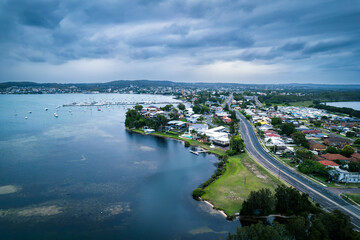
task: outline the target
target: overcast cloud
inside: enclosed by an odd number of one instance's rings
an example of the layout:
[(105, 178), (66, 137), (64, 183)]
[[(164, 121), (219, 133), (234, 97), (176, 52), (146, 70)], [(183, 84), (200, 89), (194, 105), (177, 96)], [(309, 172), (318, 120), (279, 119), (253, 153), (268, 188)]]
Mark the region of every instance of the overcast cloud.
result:
[(122, 79), (144, 79), (195, 82), (282, 83), (301, 82), (350, 84), (360, 82), (360, 1), (321, 1), (317, 0), (307, 1), (281, 0), (262, 1), (192, 0), (175, 0), (161, 1), (139, 0), (118, 1), (112, 0), (93, 1), (7, 0), (0, 0), (0, 81), (73, 82), (103, 82)]

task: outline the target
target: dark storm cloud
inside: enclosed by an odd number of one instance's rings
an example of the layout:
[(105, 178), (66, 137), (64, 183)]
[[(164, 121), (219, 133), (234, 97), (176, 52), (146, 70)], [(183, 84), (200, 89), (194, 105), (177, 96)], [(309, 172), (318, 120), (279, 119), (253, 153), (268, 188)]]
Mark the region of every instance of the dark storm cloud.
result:
[(181, 64), (210, 64), (219, 62), (244, 61), (255, 65), (260, 64), (279, 66), (296, 65), (302, 69), (310, 68), (315, 71), (322, 71), (328, 67), (340, 71), (347, 71), (357, 67), (347, 67), (344, 63), (353, 66), (359, 65), (360, 57), (356, 52), (360, 47), (359, 40), (360, 5), (357, 0), (351, 1), (333, 1), (329, 0), (303, 1), (277, 0), (273, 1), (187, 0), (148, 1), (150, 0), (94, 1), (0, 0), (0, 47), (3, 57), (0, 61), (0, 68), (5, 70), (7, 65), (16, 66), (23, 63), (48, 63), (52, 65), (60, 65), (83, 59), (113, 59), (117, 61), (128, 62), (136, 61), (136, 64), (148, 63), (149, 59), (171, 64), (172, 59), (182, 59)]

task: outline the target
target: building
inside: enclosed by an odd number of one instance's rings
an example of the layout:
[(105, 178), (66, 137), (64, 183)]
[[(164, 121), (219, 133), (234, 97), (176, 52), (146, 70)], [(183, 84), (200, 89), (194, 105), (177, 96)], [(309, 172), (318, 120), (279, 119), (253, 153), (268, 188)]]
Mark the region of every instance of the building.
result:
[(353, 140), (347, 138), (341, 137), (335, 134), (330, 134), (330, 135), (326, 137), (325, 135), (324, 139), (324, 143), (329, 146), (333, 146), (338, 148), (342, 148), (347, 145), (351, 145), (353, 144)]
[(334, 181), (345, 183), (359, 183), (360, 181), (360, 173), (356, 172), (349, 172), (345, 170), (338, 168), (340, 167), (335, 167), (334, 169), (329, 171), (329, 173)]
[(329, 167), (334, 168), (339, 166), (339, 165), (332, 161), (327, 160), (323, 160), (318, 162), (326, 167)]
[(308, 140), (309, 145), (311, 150), (314, 151), (322, 151), (326, 150), (327, 147), (326, 146), (322, 144), (317, 141), (310, 139), (312, 140)]
[(190, 125), (188, 129), (189, 129), (189, 133), (190, 132), (193, 130), (200, 134), (205, 134), (205, 133), (208, 129), (208, 125), (206, 124), (193, 124), (191, 125)]
[(229, 135), (226, 128), (222, 126), (220, 126), (218, 127), (206, 130), (205, 133), (213, 143), (219, 145), (224, 146), (228, 146), (230, 143)]
[(348, 162), (350, 159), (351, 158), (348, 158), (340, 154), (335, 154), (327, 153), (325, 154), (319, 156), (319, 157), (325, 160), (333, 161), (337, 160), (344, 161)]

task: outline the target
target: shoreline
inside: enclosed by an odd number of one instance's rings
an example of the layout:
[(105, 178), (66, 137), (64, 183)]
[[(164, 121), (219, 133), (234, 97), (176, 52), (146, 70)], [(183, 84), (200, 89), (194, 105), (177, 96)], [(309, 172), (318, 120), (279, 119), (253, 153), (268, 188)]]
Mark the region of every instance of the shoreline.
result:
[(227, 221), (228, 219), (227, 220), (228, 216), (223, 210), (221, 210), (217, 209), (210, 201), (206, 200), (204, 200), (200, 198), (202, 202), (204, 202), (210, 206), (215, 210), (217, 211), (226, 218)]
[[(146, 136), (151, 135), (149, 136), (163, 137), (161, 138), (171, 139), (183, 142), (187, 141), (186, 140), (180, 139), (174, 137), (168, 136), (159, 135), (155, 134), (146, 134), (142, 132), (138, 131), (133, 131), (137, 129), (132, 129), (126, 128), (126, 131), (128, 131), (132, 133), (135, 133), (140, 134)], [(236, 219), (230, 219), (231, 216), (226, 214), (224, 210), (217, 209), (209, 200), (203, 200), (200, 196), (199, 200), (203, 202), (204, 202), (210, 206), (215, 210), (219, 212), (222, 216), (224, 216), (227, 221), (232, 221)], [(209, 151), (207, 153), (213, 154), (217, 156), (218, 157), (221, 155), (217, 154), (219, 153), (213, 152), (209, 149)], [(199, 147), (203, 147), (204, 146), (196, 145), (190, 143), (191, 146)], [(208, 150), (208, 149), (204, 148), (207, 150)]]

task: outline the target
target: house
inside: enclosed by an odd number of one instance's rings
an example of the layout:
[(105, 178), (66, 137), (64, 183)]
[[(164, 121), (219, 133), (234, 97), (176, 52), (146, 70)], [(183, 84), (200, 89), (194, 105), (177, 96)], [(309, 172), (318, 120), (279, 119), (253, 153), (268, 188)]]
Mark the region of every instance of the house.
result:
[(148, 112), (155, 112), (160, 110), (158, 107), (154, 106), (147, 106), (149, 107), (144, 107), (144, 110)]
[(264, 131), (265, 131), (269, 130), (273, 128), (271, 125), (263, 125), (259, 127), (259, 130)]
[(329, 136), (325, 136), (324, 139), (324, 143), (329, 146), (333, 146), (338, 148), (342, 148), (347, 145), (351, 145), (353, 144), (353, 140), (347, 138), (341, 137), (335, 134), (330, 134)]
[(175, 129), (182, 130), (186, 129), (187, 127), (187, 123), (182, 121), (176, 120), (172, 120), (174, 121), (169, 121), (168, 123), (168, 127)]
[(189, 126), (189, 132), (191, 132), (193, 130), (200, 134), (205, 134), (206, 130), (208, 130), (208, 125), (206, 124), (193, 124)]
[(225, 146), (229, 145), (230, 143), (229, 136), (225, 127), (221, 126), (218, 127), (206, 130), (205, 133), (213, 143), (218, 145)]
[(335, 169), (329, 171), (329, 173), (334, 181), (346, 183), (359, 183), (360, 181), (360, 173), (356, 172), (349, 172), (345, 170), (338, 168), (340, 167), (335, 167)]
[(352, 154), (350, 158), (350, 161), (355, 162), (359, 162), (360, 158), (360, 153), (355, 152), (355, 153)]
[(322, 132), (319, 130), (315, 130), (309, 129), (307, 130), (301, 130), (301, 132), (303, 132), (305, 134), (317, 134)]
[(316, 151), (322, 151), (326, 150), (326, 146), (322, 144), (317, 141), (310, 139), (312, 140), (308, 140), (309, 145), (311, 150)]
[(324, 160), (335, 161), (333, 160), (349, 161), (350, 159), (340, 154), (335, 154), (327, 153), (320, 156), (320, 157), (324, 159)]
[(327, 160), (323, 160), (318, 162), (320, 163), (326, 167), (329, 167), (334, 168), (339, 166), (339, 165), (332, 161)]

